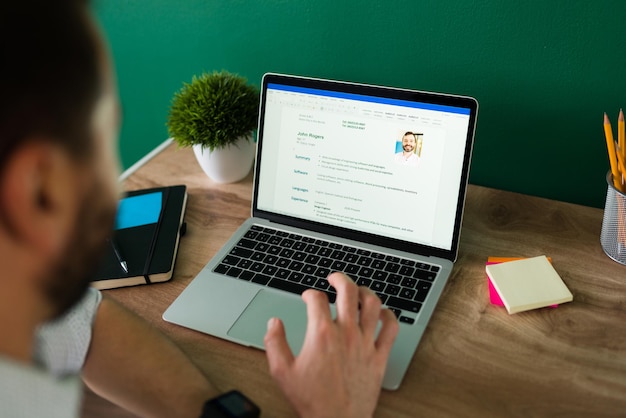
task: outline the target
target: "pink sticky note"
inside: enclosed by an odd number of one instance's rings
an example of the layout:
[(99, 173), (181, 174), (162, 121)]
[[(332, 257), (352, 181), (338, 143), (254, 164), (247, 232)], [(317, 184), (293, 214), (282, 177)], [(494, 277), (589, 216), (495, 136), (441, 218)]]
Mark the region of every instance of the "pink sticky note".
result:
[[(493, 285), (491, 281), (487, 275), (489, 293), (490, 303), (497, 306), (505, 306), (499, 294)], [(497, 264), (501, 262), (512, 261), (520, 258), (511, 258), (507, 260), (501, 259), (497, 261), (487, 261), (486, 265)], [(549, 306), (552, 308), (556, 308), (560, 305), (557, 304)]]
[[(490, 303), (499, 306), (504, 306), (504, 304), (501, 298), (488, 276), (487, 277), (487, 278), (489, 290)], [(496, 264), (498, 263), (488, 262), (485, 265)]]

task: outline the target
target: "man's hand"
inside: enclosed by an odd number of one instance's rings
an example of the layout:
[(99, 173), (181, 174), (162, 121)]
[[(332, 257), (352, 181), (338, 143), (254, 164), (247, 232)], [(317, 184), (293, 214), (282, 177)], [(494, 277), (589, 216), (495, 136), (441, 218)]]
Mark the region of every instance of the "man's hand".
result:
[[(278, 318), (272, 318), (268, 323), (268, 330), (265, 336), (265, 345), (271, 374), (301, 417), (371, 417), (377, 404), (388, 356), (398, 331), (398, 324), (393, 313), (387, 309), (381, 310), (381, 300), (369, 289), (357, 286), (343, 273), (333, 273), (327, 278), (337, 293), (336, 306), (337, 316), (333, 321), (326, 295), (320, 291), (308, 290), (301, 295), (307, 306), (308, 323), (303, 347), (298, 357), (294, 357), (286, 341), (284, 326)], [(379, 320), (383, 322), (377, 337), (376, 330)]]

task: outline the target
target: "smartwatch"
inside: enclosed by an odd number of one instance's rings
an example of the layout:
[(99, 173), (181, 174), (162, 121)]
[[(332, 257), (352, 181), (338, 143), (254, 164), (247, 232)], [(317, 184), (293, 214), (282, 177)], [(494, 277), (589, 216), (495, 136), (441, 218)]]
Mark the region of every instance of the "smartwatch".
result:
[(217, 397), (209, 400), (205, 404), (202, 413), (201, 418), (258, 418), (260, 415), (260, 409), (249, 399), (240, 392), (236, 390), (232, 390)]

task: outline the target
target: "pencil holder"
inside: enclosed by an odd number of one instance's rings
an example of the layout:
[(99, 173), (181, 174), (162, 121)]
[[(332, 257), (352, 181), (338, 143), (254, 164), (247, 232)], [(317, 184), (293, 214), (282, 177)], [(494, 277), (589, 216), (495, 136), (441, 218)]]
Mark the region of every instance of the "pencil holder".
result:
[(615, 188), (611, 171), (607, 175), (607, 193), (601, 233), (601, 244), (604, 251), (610, 258), (621, 264), (626, 265), (626, 195)]

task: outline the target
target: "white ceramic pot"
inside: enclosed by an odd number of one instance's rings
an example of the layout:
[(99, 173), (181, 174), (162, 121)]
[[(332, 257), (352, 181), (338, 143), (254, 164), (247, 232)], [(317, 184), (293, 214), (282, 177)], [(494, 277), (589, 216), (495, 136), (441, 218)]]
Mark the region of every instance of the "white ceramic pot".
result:
[(251, 169), (255, 154), (255, 143), (250, 135), (238, 139), (235, 143), (223, 148), (213, 150), (203, 149), (201, 145), (194, 145), (193, 148), (194, 153), (203, 171), (214, 181), (220, 183), (231, 183), (239, 181), (243, 179), (247, 176)]

